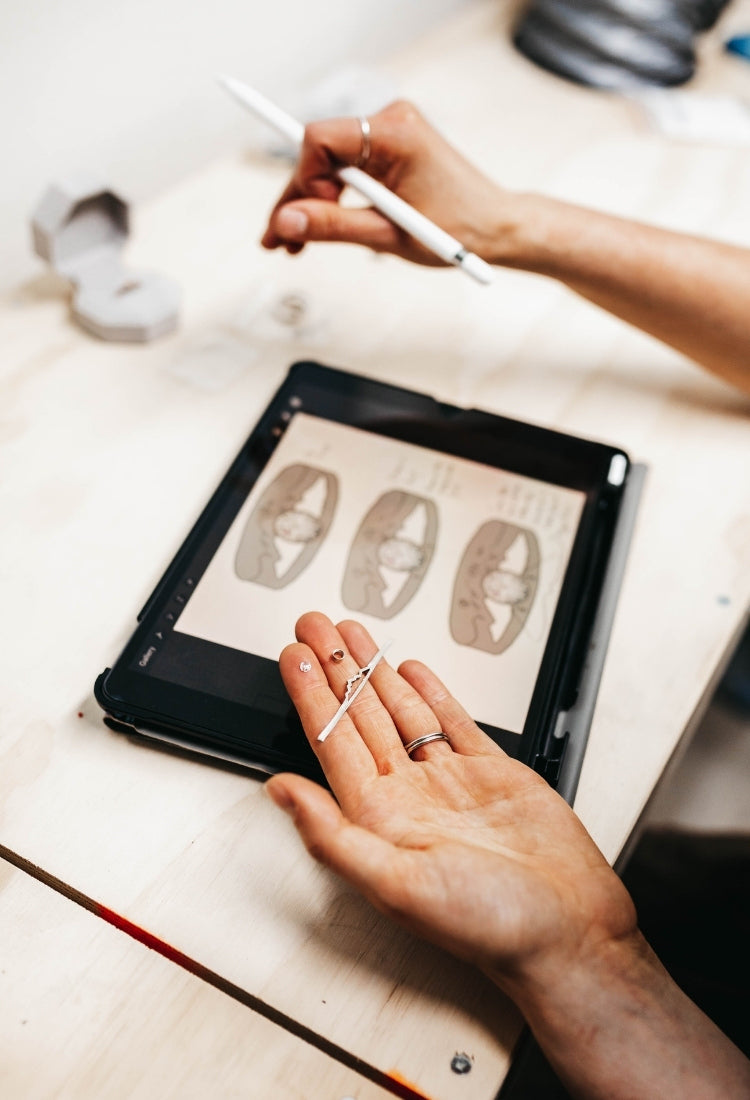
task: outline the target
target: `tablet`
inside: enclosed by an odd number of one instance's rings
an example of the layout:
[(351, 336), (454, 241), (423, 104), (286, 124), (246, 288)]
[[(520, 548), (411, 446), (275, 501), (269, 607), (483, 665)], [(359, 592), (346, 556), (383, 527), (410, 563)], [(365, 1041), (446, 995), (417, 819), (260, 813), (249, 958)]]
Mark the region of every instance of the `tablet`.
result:
[(294, 635), (294, 623), (304, 611), (321, 610), (335, 620), (354, 617), (364, 623), (379, 646), (390, 638), (389, 661), (417, 657), (433, 669), (489, 735), (507, 752), (540, 770), (554, 783), (563, 750), (558, 718), (574, 704), (631, 463), (621, 449), (483, 412), (440, 403), (432, 397), (311, 362), (295, 363), (142, 610), (137, 627), (116, 662), (99, 677), (94, 690), (109, 725), (135, 736), (263, 771), (291, 770), (321, 778), (322, 774), (281, 681), (277, 657)]

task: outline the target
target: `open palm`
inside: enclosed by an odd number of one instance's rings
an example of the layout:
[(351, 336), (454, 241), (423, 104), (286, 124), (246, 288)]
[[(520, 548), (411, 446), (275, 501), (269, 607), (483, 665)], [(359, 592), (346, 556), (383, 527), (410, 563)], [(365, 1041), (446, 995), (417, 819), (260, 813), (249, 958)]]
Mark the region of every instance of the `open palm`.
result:
[[(572, 810), (535, 772), (510, 758), (481, 731), (432, 672), (417, 661), (406, 661), (397, 671), (381, 660), (361, 693), (323, 744), (315, 740), (337, 709), (347, 678), (369, 662), (378, 648), (362, 625), (352, 622), (335, 625), (322, 614), (309, 613), (297, 623), (298, 642), (286, 648), (280, 657), (282, 675), (337, 801), (317, 785), (299, 776), (283, 775), (268, 781), (269, 794), (290, 812), (310, 852), (358, 888), (376, 907), (406, 926), (482, 967), (501, 984), (529, 962), (572, 960), (595, 939), (624, 934), (635, 925), (635, 916), (628, 896)], [(416, 738), (441, 729), (450, 740), (432, 742), (407, 755), (403, 745)], [(334, 662), (330, 655), (337, 647), (345, 650), (345, 660)]]

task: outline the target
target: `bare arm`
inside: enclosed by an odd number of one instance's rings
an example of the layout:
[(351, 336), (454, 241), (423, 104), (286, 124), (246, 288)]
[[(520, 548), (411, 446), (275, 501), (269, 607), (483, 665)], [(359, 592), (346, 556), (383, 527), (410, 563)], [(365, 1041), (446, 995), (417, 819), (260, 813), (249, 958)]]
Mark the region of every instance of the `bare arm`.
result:
[(750, 393), (750, 251), (711, 240), (668, 231), (537, 196), (520, 196), (518, 227), (513, 241), (503, 241), (494, 261), (554, 277), (594, 303), (677, 349), (731, 384)]
[(603, 940), (598, 950), (582, 956), (576, 965), (551, 970), (497, 982), (517, 1003), (551, 1065), (574, 1096), (592, 1100), (646, 1100), (651, 1097), (679, 1096), (685, 1100), (717, 1100), (721, 1097), (750, 1095), (750, 1064), (733, 1044), (676, 985), (639, 932), (620, 940)]
[[(371, 118), (372, 150), (366, 169), (489, 262), (553, 277), (606, 310), (666, 342), (728, 382), (750, 393), (750, 250), (672, 232), (610, 216), (541, 196), (511, 193), (487, 179), (434, 130), (412, 105), (398, 101)], [(376, 211), (346, 208), (338, 204), (342, 188), (335, 174), (339, 166), (356, 162), (361, 149), (361, 136), (356, 119), (341, 119), (309, 125), (298, 167), (272, 214), (262, 243), (269, 248), (284, 246), (294, 253), (312, 240), (350, 241), (429, 265), (438, 261)]]
[[(366, 688), (323, 744), (315, 739), (338, 708), (346, 679), (371, 659), (378, 646), (359, 623), (347, 622), (335, 627), (325, 616), (312, 612), (297, 623), (298, 643), (286, 648), (279, 659), (283, 678), (337, 800), (309, 780), (291, 775), (274, 776), (266, 786), (273, 799), (291, 815), (311, 853), (358, 888), (380, 911), (479, 967), (518, 1004), (552, 1065), (577, 1097), (607, 1100), (651, 1100), (655, 1097), (678, 1097), (682, 1100), (717, 1100), (750, 1095), (750, 1063), (671, 980), (638, 932), (632, 900), (571, 809), (534, 771), (508, 757), (480, 730), (427, 667), (409, 660), (397, 671), (381, 661)], [(439, 728), (449, 736), (406, 755), (404, 743)], [(340, 646), (347, 656), (339, 663), (331, 662), (329, 654)]]

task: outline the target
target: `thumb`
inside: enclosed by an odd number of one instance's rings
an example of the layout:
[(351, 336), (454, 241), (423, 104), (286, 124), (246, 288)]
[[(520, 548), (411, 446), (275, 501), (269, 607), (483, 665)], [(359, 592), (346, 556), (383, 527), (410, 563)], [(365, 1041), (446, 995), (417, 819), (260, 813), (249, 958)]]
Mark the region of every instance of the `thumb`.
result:
[(346, 207), (334, 202), (318, 199), (306, 199), (284, 204), (274, 211), (268, 231), (281, 243), (305, 243), (309, 241), (342, 241), (363, 245), (378, 251), (393, 251), (399, 242), (398, 230), (387, 218), (372, 208)]
[(380, 908), (385, 908), (396, 877), (399, 858), (403, 853), (388, 841), (348, 821), (331, 795), (316, 783), (303, 777), (286, 773), (272, 777), (266, 783), (266, 790), (274, 802), (292, 817), (295, 825), (307, 849), (314, 858), (330, 868), (358, 889)]
[(265, 789), (274, 803), (292, 817), (297, 828), (303, 837), (312, 830), (317, 833), (338, 828), (343, 820), (343, 815), (333, 797), (317, 783), (298, 775), (283, 773), (272, 777), (265, 782)]

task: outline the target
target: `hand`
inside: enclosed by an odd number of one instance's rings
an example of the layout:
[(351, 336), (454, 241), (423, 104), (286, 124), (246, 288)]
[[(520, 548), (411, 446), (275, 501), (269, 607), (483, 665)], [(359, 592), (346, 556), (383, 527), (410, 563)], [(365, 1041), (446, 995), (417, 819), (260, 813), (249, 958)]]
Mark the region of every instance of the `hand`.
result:
[[(750, 329), (747, 324), (750, 250), (654, 228), (543, 196), (506, 191), (485, 177), (436, 132), (411, 103), (397, 101), (371, 117), (371, 151), (365, 170), (485, 261), (554, 278), (595, 304), (672, 346), (743, 391), (750, 394)], [(337, 169), (357, 162), (363, 146), (358, 119), (346, 118), (309, 124), (294, 174), (271, 214), (261, 244), (269, 250), (283, 246), (291, 253), (299, 252), (308, 241), (348, 241), (430, 266), (443, 262), (373, 208), (349, 208), (339, 202), (344, 188)]]
[[(474, 252), (491, 262), (496, 256), (499, 240), (509, 231), (508, 216), (512, 204), (510, 195), (487, 179), (440, 136), (411, 104), (398, 100), (371, 117), (371, 152), (364, 169)], [(357, 163), (363, 145), (359, 121), (352, 117), (308, 124), (296, 171), (272, 212), (261, 244), (269, 249), (285, 246), (289, 252), (297, 252), (309, 241), (349, 241), (424, 264), (439, 265), (443, 262), (375, 209), (346, 207), (338, 203), (344, 186), (336, 174), (339, 168)]]
[[(320, 613), (309, 613), (297, 622), (298, 643), (286, 647), (279, 660), (283, 678), (338, 802), (314, 782), (295, 775), (277, 775), (266, 783), (271, 797), (292, 816), (310, 852), (358, 888), (382, 912), (481, 968), (516, 1001), (553, 1067), (574, 1095), (592, 1100), (629, 1100), (664, 1096), (714, 1100), (750, 1094), (750, 1063), (669, 978), (636, 928), (634, 907), (627, 893), (567, 804), (535, 772), (508, 757), (481, 731), (432, 672), (417, 661), (407, 661), (396, 671), (382, 660), (357, 698), (323, 744), (316, 740), (338, 708), (347, 678), (370, 661), (379, 648), (363, 627), (355, 622), (333, 623)], [(403, 744), (440, 729), (449, 737), (406, 754)], [(338, 664), (329, 656), (337, 648), (345, 649), (346, 658)]]
[[(288, 646), (279, 657), (282, 676), (339, 805), (324, 789), (302, 777), (284, 774), (271, 779), (266, 786), (272, 798), (291, 814), (310, 852), (360, 890), (379, 909), (407, 927), (481, 967), (511, 993), (522, 980), (542, 981), (546, 973), (565, 973), (590, 949), (635, 930), (635, 913), (628, 894), (567, 804), (531, 769), (508, 757), (473, 721), (432, 672), (418, 661), (407, 661), (396, 671), (382, 660), (365, 688), (323, 744), (315, 739), (337, 710), (346, 679), (369, 661), (379, 648), (362, 625), (347, 621), (336, 626), (322, 614), (309, 613), (296, 624), (298, 643)], [(440, 729), (450, 738), (418, 749), (410, 759), (403, 747), (408, 741)], [(347, 654), (341, 663), (332, 662), (330, 653), (340, 646)], [(300, 662), (310, 662), (311, 671), (301, 672)]]

